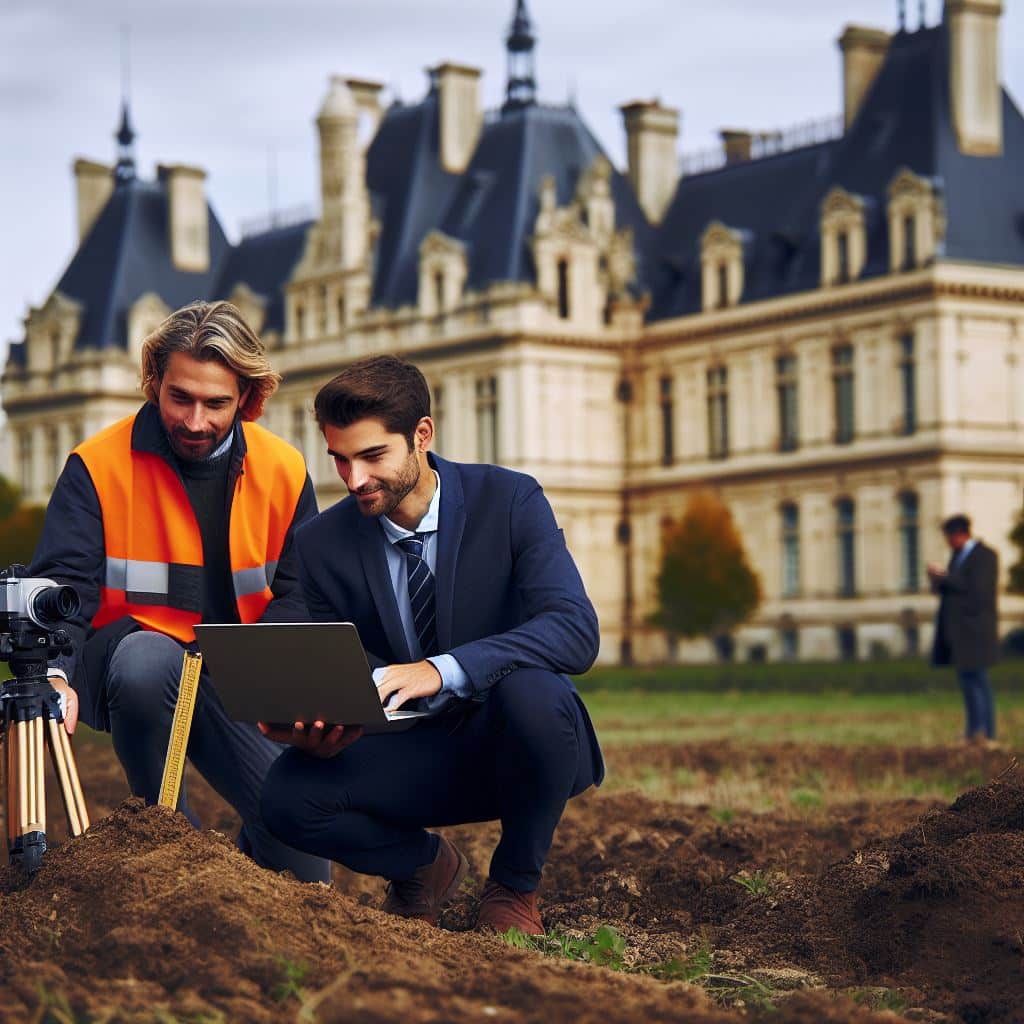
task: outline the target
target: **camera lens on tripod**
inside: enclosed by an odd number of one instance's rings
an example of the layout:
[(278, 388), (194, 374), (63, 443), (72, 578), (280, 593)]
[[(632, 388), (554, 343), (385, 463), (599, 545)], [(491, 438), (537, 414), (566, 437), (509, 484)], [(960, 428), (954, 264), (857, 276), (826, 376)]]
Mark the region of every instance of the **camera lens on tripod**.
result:
[(29, 616), (42, 628), (51, 629), (78, 612), (80, 608), (80, 600), (75, 588), (65, 585), (55, 585), (39, 589), (33, 593), (29, 602)]

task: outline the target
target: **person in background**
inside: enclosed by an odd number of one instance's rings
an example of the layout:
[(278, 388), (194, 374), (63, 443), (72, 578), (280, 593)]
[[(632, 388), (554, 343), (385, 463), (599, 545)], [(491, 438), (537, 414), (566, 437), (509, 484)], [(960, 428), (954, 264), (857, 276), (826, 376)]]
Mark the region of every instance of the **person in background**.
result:
[(971, 524), (967, 516), (958, 514), (950, 517), (942, 525), (942, 531), (952, 553), (947, 567), (929, 564), (927, 570), (933, 592), (941, 596), (935, 624), (932, 663), (938, 666), (951, 665), (955, 667), (964, 698), (966, 723), (965, 740), (995, 745), (995, 706), (987, 670), (999, 659), (997, 599), (998, 579), (998, 557), (995, 551), (971, 535)]

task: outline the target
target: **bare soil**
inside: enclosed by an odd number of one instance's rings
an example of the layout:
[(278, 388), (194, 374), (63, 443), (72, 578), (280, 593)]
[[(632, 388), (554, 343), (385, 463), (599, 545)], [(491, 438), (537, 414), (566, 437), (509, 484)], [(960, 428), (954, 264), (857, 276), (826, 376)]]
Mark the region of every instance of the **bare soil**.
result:
[[(620, 773), (737, 770), (791, 780), (813, 772), (820, 785), (838, 790), (895, 771), (924, 778), (974, 771), (990, 781), (964, 793), (950, 806), (927, 800), (848, 800), (807, 812), (740, 813), (723, 824), (705, 804), (648, 800), (636, 791), (596, 791), (572, 801), (559, 828), (540, 895), (547, 929), (586, 938), (608, 924), (627, 940), (623, 972), (519, 950), (470, 929), (498, 825), (467, 826), (446, 831), (469, 856), (473, 872), (436, 929), (378, 913), (383, 882), (336, 869), (333, 887), (304, 885), (258, 868), (234, 849), (235, 816), (194, 774), (189, 779), (192, 806), (214, 831), (194, 831), (180, 815), (126, 800), (123, 776), (109, 747), (79, 744), (78, 764), (95, 825), (83, 838), (64, 842), (56, 794), (51, 795), (50, 850), (38, 875), (27, 884), (10, 869), (0, 869), (0, 1021), (342, 1021), (740, 1021), (820, 1022), (917, 1020), (999, 1024), (1024, 1021), (1024, 773), (1005, 754), (936, 749), (902, 750), (709, 743), (614, 750)], [(698, 986), (664, 978), (667, 963), (696, 963), (701, 956), (710, 966)], [(869, 1006), (899, 1006), (902, 1017)]]

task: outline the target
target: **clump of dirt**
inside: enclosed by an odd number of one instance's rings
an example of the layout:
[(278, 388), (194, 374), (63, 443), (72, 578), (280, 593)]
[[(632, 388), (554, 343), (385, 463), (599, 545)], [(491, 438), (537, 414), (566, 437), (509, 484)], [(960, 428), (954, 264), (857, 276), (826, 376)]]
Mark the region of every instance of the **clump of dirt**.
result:
[(928, 1006), (974, 1024), (1010, 1024), (1021, 1021), (1024, 1007), (1024, 771), (1015, 763), (990, 784), (964, 793), (951, 807), (926, 814), (894, 838), (866, 846), (826, 870), (815, 885), (791, 879), (760, 896), (750, 896), (722, 913), (717, 940), (763, 964), (768, 956), (777, 962), (798, 963), (819, 971), (832, 986), (883, 983), (918, 995)]

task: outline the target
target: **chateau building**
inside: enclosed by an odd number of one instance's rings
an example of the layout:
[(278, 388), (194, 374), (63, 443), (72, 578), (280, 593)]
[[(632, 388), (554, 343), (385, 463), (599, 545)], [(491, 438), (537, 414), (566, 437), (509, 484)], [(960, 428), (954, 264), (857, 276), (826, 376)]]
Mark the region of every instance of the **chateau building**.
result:
[[(140, 341), (169, 311), (195, 298), (230, 298), (263, 335), (284, 381), (263, 422), (304, 451), (323, 507), (343, 492), (311, 419), (312, 395), (344, 363), (371, 353), (397, 353), (419, 364), (431, 384), (440, 453), (455, 460), (496, 461), (538, 476), (553, 504), (601, 617), (603, 661), (711, 656), (709, 643), (679, 645), (649, 624), (664, 533), (697, 489), (712, 489), (729, 505), (764, 588), (763, 606), (733, 639), (738, 658), (826, 658), (918, 653), (929, 644), (935, 606), (922, 566), (948, 557), (937, 525), (950, 513), (965, 511), (1007, 566), (1016, 556), (1007, 539), (1024, 490), (1024, 119), (1000, 84), (997, 63), (1001, 0), (946, 0), (941, 24), (893, 33), (850, 25), (841, 35), (843, 116), (790, 134), (723, 130), (721, 152), (679, 161), (677, 111), (652, 100), (622, 105), (629, 166), (620, 174), (573, 107), (538, 103), (533, 70), (534, 33), (524, 0), (518, 0), (509, 32), (507, 96), (499, 111), (480, 109), (478, 69), (446, 62), (434, 68), (420, 102), (383, 104), (378, 83), (335, 76), (317, 115), (322, 195), (317, 219), (274, 226), (230, 244), (205, 196), (202, 169), (162, 165), (151, 182), (136, 174), (128, 109), (123, 112), (116, 167), (76, 160), (80, 246), (51, 296), (26, 317), (25, 338), (11, 348), (2, 383), (15, 479), (30, 499), (44, 501), (71, 447), (137, 406)], [(1002, 631), (1024, 624), (1024, 598), (1002, 596)]]

